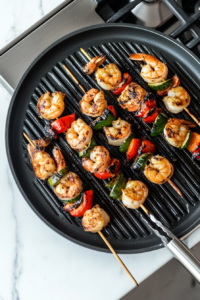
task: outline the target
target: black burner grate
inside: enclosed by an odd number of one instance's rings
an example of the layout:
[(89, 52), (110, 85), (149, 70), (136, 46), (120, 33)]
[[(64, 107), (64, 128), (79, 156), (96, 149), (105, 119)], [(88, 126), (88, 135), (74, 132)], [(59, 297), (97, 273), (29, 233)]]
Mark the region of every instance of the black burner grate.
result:
[[(156, 29), (163, 32), (175, 22), (180, 21), (180, 26), (171, 32), (170, 36), (176, 39), (192, 50), (200, 57), (200, 48), (196, 48), (200, 43), (200, 10), (195, 11), (195, 6), (197, 3), (197, 1), (182, 1), (182, 7), (174, 0), (158, 0), (164, 2), (169, 8), (173, 14), (173, 15), (163, 26), (161, 25)], [(140, 3), (144, 0), (136, 0), (130, 1), (126, 0), (122, 1), (110, 0), (111, 1), (103, 0), (97, 0), (98, 3), (97, 12), (102, 18), (106, 22), (111, 23), (116, 22), (135, 23), (134, 17), (131, 13), (131, 10)], [(190, 35), (189, 42), (186, 36)]]

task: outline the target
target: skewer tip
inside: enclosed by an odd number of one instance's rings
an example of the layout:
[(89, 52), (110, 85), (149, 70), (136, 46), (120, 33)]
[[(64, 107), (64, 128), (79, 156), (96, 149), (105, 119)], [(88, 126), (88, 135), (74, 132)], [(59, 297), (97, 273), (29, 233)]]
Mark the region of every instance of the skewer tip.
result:
[(138, 286), (138, 283), (137, 282), (130, 272), (119, 257), (113, 248), (104, 235), (101, 231), (98, 231), (99, 234), (110, 250), (121, 265), (124, 269), (126, 272), (130, 277), (136, 286)]
[(177, 193), (183, 198), (183, 194), (182, 193), (176, 185), (169, 179), (168, 182)]
[(140, 206), (147, 215), (149, 215), (149, 212), (146, 207), (142, 204)]
[(89, 61), (92, 59), (86, 51), (82, 48), (80, 48), (81, 52), (86, 56)]
[(199, 127), (200, 125), (200, 121), (190, 112), (188, 108), (184, 108), (184, 109), (190, 116), (197, 124)]

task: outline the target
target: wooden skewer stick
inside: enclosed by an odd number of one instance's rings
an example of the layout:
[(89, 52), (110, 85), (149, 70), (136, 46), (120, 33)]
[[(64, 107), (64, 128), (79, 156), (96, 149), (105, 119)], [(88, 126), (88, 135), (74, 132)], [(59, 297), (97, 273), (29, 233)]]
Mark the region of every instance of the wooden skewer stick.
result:
[(89, 61), (93, 59), (88, 55), (88, 53), (82, 48), (80, 48), (81, 52), (86, 56)]
[(182, 193), (174, 183), (169, 179), (168, 182), (178, 194), (182, 197), (183, 197), (183, 194)]
[[(108, 247), (116, 258), (120, 263), (121, 265), (131, 278), (136, 285), (138, 286), (138, 283), (137, 282), (129, 271), (119, 257), (115, 251), (106, 238), (101, 231), (98, 231), (99, 234)], [(26, 133), (23, 133), (23, 134), (30, 144), (35, 148), (35, 146), (34, 142), (30, 139)]]
[(138, 283), (137, 282), (127, 268), (121, 260), (115, 251), (106, 238), (101, 231), (98, 231), (99, 234), (104, 241), (115, 257), (119, 262), (124, 269), (130, 277), (134, 283), (138, 286)]
[(184, 108), (184, 109), (191, 117), (200, 127), (200, 121), (190, 112), (188, 108)]
[(86, 92), (84, 88), (78, 81), (76, 78), (68, 68), (63, 64), (63, 67), (72, 78), (75, 82), (82, 90), (85, 94)]
[(23, 134), (30, 144), (35, 148), (35, 143), (29, 138), (27, 134), (23, 132)]

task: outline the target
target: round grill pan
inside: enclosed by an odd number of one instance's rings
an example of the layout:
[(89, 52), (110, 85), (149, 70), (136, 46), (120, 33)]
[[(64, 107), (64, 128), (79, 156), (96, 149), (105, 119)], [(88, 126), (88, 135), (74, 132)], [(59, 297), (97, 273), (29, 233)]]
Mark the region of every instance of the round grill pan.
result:
[[(107, 54), (108, 62), (115, 62), (124, 71), (130, 72), (134, 80), (147, 89), (148, 88), (138, 75), (139, 70), (137, 64), (128, 60), (129, 54), (135, 52), (149, 52), (166, 62), (172, 74), (178, 73), (184, 87), (188, 90), (192, 97), (190, 109), (197, 117), (200, 111), (199, 94), (200, 81), (199, 76), (200, 62), (194, 54), (182, 45), (167, 36), (156, 31), (138, 26), (126, 24), (103, 24), (82, 29), (64, 37), (47, 48), (30, 66), (23, 76), (16, 89), (12, 98), (7, 117), (6, 134), (6, 146), (9, 164), (17, 184), (27, 202), (38, 215), (42, 219), (53, 229), (70, 240), (83, 246), (100, 251), (109, 252), (98, 234), (85, 233), (82, 228), (80, 220), (71, 218), (68, 214), (63, 211), (61, 203), (54, 195), (47, 185), (36, 179), (27, 156), (26, 143), (21, 132), (25, 131), (32, 139), (44, 136), (43, 129), (44, 125), (42, 120), (38, 118), (36, 107), (37, 100), (44, 92), (58, 90), (66, 92), (66, 115), (76, 111), (76, 115), (85, 118), (86, 122), (91, 121), (79, 113), (78, 104), (82, 95), (80, 90), (66, 73), (62, 66), (63, 62), (70, 69), (86, 89), (97, 86), (93, 76), (89, 77), (82, 73), (82, 67), (87, 61), (80, 51), (80, 47), (85, 48), (92, 57), (102, 52)], [(166, 156), (174, 165), (176, 170), (172, 179), (183, 191), (184, 199), (179, 198), (167, 184), (157, 186), (147, 183), (151, 195), (146, 202), (147, 207), (168, 227), (179, 237), (185, 235), (199, 223), (200, 215), (200, 168), (197, 162), (192, 161), (186, 150), (182, 152), (165, 144), (164, 139), (160, 137), (153, 140), (160, 154)], [(77, 155), (66, 143), (64, 136), (60, 136), (57, 142), (64, 154), (67, 162), (71, 170), (78, 173), (88, 188), (93, 188), (94, 192), (95, 203), (99, 203), (111, 216), (111, 222), (108, 227), (104, 229), (104, 233), (117, 252), (122, 253), (134, 253), (148, 251), (162, 247), (162, 242), (149, 231), (142, 219), (146, 217), (141, 211), (131, 211), (123, 207), (120, 202), (112, 201), (108, 196), (108, 192), (102, 183), (83, 170)], [(148, 126), (144, 124), (140, 120), (132, 118), (131, 122), (139, 134), (148, 135)], [(106, 92), (106, 96), (109, 103), (114, 104), (122, 118), (130, 118), (127, 113), (120, 110), (114, 97), (110, 92)], [(137, 178), (145, 182), (145, 178), (140, 174), (133, 172), (124, 165), (122, 170), (133, 178)], [(116, 149), (108, 146), (103, 136), (97, 135), (97, 140), (106, 146), (111, 152), (113, 157), (117, 157)], [(177, 116), (188, 119), (187, 114), (183, 113)], [(164, 108), (161, 103), (157, 98), (157, 103)]]

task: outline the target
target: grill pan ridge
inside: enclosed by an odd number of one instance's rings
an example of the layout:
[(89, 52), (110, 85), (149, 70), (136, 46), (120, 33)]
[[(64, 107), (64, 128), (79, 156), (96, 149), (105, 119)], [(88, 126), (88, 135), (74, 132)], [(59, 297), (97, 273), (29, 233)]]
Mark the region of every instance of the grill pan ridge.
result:
[[(168, 37), (155, 31), (138, 26), (126, 24), (105, 24), (80, 30), (63, 38), (52, 45), (34, 61), (21, 80), (13, 96), (9, 110), (6, 129), (6, 145), (9, 162), (16, 181), (25, 198), (37, 214), (49, 225), (55, 230), (72, 241), (93, 249), (107, 252), (108, 251), (98, 235), (84, 232), (79, 218), (73, 218), (64, 210), (62, 205), (49, 186), (35, 177), (26, 149), (26, 142), (22, 135), (22, 131), (26, 132), (32, 140), (44, 137), (44, 120), (39, 118), (36, 106), (39, 97), (47, 91), (53, 92), (57, 90), (66, 93), (65, 102), (66, 106), (63, 116), (76, 112), (76, 117), (80, 117), (89, 125), (93, 119), (81, 113), (79, 103), (83, 95), (80, 88), (73, 81), (62, 66), (64, 64), (68, 67), (86, 90), (93, 88), (99, 88), (93, 76), (87, 76), (82, 71), (82, 67), (88, 61), (78, 49), (82, 46), (92, 57), (104, 52), (107, 56), (106, 63), (113, 62), (117, 64), (122, 72), (128, 71), (135, 81), (148, 91), (148, 85), (139, 77), (139, 64), (128, 59), (130, 53), (143, 52), (153, 54), (168, 65), (169, 75), (176, 74), (180, 77), (182, 86), (186, 88), (191, 96), (190, 110), (197, 118), (200, 112), (200, 105), (199, 100), (200, 94), (198, 72), (199, 61), (191, 52)], [(138, 136), (145, 136), (156, 145), (157, 153), (166, 157), (176, 167), (172, 179), (185, 195), (183, 199), (176, 194), (168, 183), (159, 186), (149, 182), (142, 173), (131, 169), (124, 162), (124, 157), (117, 148), (108, 144), (105, 136), (101, 133), (93, 133), (96, 141), (107, 148), (112, 156), (121, 160), (122, 170), (127, 177), (143, 181), (148, 187), (150, 194), (144, 205), (166, 226), (179, 236), (186, 234), (199, 222), (200, 210), (200, 166), (198, 162), (192, 160), (187, 150), (181, 151), (168, 145), (162, 136), (152, 139), (149, 135), (150, 129), (149, 125), (120, 108), (115, 97), (111, 92), (105, 91), (107, 102), (115, 106), (118, 116), (130, 122)], [(104, 187), (104, 183), (83, 169), (76, 151), (70, 148), (63, 134), (47, 148), (51, 154), (53, 144), (60, 147), (70, 169), (79, 175), (87, 189), (94, 189), (94, 204), (98, 203), (107, 211), (111, 218), (111, 222), (103, 231), (105, 235), (118, 253), (134, 253), (148, 251), (162, 247), (160, 240), (152, 234), (143, 220), (147, 216), (140, 210), (129, 210), (123, 206), (121, 202), (112, 200), (109, 196), (109, 191)], [(158, 106), (162, 108), (168, 116), (173, 117), (165, 108), (160, 98), (156, 96)], [(188, 115), (184, 112), (177, 115), (178, 118), (189, 119)], [(188, 63), (190, 67), (176, 55), (178, 50)], [(155, 42), (149, 42), (150, 36)], [(159, 46), (163, 38), (163, 47)]]

